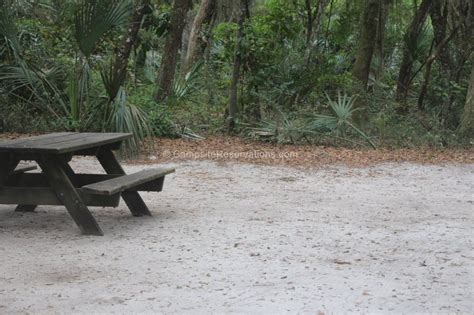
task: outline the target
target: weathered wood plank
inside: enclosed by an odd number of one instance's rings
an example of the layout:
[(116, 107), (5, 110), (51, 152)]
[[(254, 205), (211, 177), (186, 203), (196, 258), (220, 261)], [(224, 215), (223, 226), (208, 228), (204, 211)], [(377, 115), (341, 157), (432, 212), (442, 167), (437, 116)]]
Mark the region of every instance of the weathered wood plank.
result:
[[(133, 216), (142, 216), (146, 215), (150, 216), (152, 214), (141, 197), (138, 192), (130, 191), (125, 191), (122, 193), (122, 197)], [(125, 175), (125, 172), (116, 158), (113, 152), (109, 150), (101, 150), (97, 157), (97, 158), (104, 169), (108, 174), (120, 174)]]
[(47, 175), (50, 185), (54, 190), (58, 199), (62, 202), (84, 235), (103, 235), (103, 232), (90, 212), (76, 189), (69, 179), (62, 165), (63, 161), (54, 156), (50, 155), (51, 156), (46, 156), (42, 159), (37, 161), (43, 171)]
[[(26, 207), (40, 205), (63, 205), (63, 202), (58, 197), (54, 189), (45, 187), (26, 188), (24, 187), (9, 187), (7, 186), (0, 189), (0, 204), (6, 204), (15, 205), (21, 203), (21, 205)], [(103, 196), (91, 195), (79, 189), (77, 189), (78, 194), (87, 206), (100, 207), (118, 207), (120, 199), (120, 194), (109, 196)]]
[(45, 139), (60, 138), (70, 134), (76, 134), (73, 132), (61, 132), (59, 133), (53, 133), (41, 135), (40, 136), (24, 137), (16, 139), (0, 141), (0, 146), (21, 145), (27, 143), (28, 143), (33, 140), (36, 141), (40, 141)]
[[(9, 186), (28, 187), (49, 187), (49, 183), (47, 178), (45, 174), (39, 173), (25, 173), (23, 174), (18, 174), (10, 176), (6, 184)], [(112, 179), (122, 175), (95, 174), (75, 174), (70, 179), (74, 186), (77, 188), (104, 180)]]
[(120, 142), (132, 136), (131, 134), (121, 133), (80, 133), (81, 137), (76, 139), (56, 144), (46, 145), (41, 148), (46, 149), (50, 149), (54, 150), (59, 153), (70, 152), (88, 148), (93, 147), (100, 146), (106, 144)]
[(162, 178), (166, 175), (176, 171), (171, 168), (159, 168), (157, 169), (150, 169), (141, 171), (133, 174), (127, 175), (122, 176), (88, 185), (82, 187), (83, 190), (92, 194), (105, 195), (112, 195), (123, 191), (136, 186)]
[(119, 150), (122, 146), (123, 140), (119, 142), (111, 143), (96, 147), (84, 149), (75, 151), (73, 155), (86, 156), (96, 156), (99, 154), (100, 150), (110, 150), (114, 151)]
[(65, 134), (53, 134), (29, 138), (27, 140), (23, 139), (14, 140), (0, 143), (0, 152), (34, 153), (60, 154), (61, 153), (73, 152), (106, 145), (112, 145), (116, 143), (115, 147), (119, 146), (122, 141), (132, 136), (131, 134), (125, 133), (67, 133)]
[[(45, 174), (39, 173), (26, 173), (22, 174), (15, 174), (10, 176), (5, 184), (6, 186), (17, 187), (49, 187), (49, 183)], [(77, 189), (83, 186), (123, 176), (118, 174), (75, 174), (70, 180)], [(126, 189), (128, 191), (155, 191), (157, 192), (162, 190), (163, 182), (162, 184), (159, 179), (157, 180)]]

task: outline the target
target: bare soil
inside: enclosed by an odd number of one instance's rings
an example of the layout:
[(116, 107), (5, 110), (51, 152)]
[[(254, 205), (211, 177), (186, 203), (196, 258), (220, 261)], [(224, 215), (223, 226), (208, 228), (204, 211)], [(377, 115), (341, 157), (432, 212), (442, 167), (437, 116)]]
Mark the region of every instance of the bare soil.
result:
[[(172, 149), (162, 142), (159, 150), (145, 153), (142, 160), (125, 166), (128, 172), (141, 170), (162, 161), (177, 168), (177, 172), (166, 178), (164, 192), (143, 194), (153, 213), (152, 217), (133, 218), (122, 203), (118, 209), (91, 209), (106, 234), (102, 237), (82, 236), (63, 207), (40, 207), (35, 213), (21, 214), (13, 212), (13, 206), (0, 206), (0, 314), (70, 314), (152, 313), (181, 314), (227, 313), (266, 314), (291, 313), (315, 314), (330, 313), (472, 313), (474, 306), (474, 214), (474, 166), (471, 153), (454, 151), (422, 154), (423, 159), (414, 158), (416, 163), (377, 163), (385, 161), (411, 160), (409, 152), (389, 153), (378, 152), (375, 161), (357, 163), (357, 168), (352, 166), (352, 161), (367, 161), (369, 154), (314, 148), (320, 159), (342, 159), (342, 163), (318, 163), (314, 165), (283, 163), (270, 159), (217, 158), (212, 161), (175, 157), (161, 158), (156, 153)], [(92, 159), (81, 158), (73, 161), (75, 170), (89, 172), (101, 169)], [(194, 144), (180, 147), (181, 152), (206, 149)], [(299, 166), (286, 168), (283, 164)]]
[(232, 162), (262, 165), (272, 165), (289, 166), (302, 169), (324, 167), (330, 165), (343, 165), (349, 167), (362, 167), (386, 163), (394, 163), (407, 162), (432, 165), (449, 164), (474, 164), (474, 147), (441, 149), (425, 148), (401, 148), (360, 149), (337, 147), (330, 147), (310, 145), (280, 145), (249, 140), (236, 137), (222, 137), (214, 136), (201, 141), (194, 141), (183, 139), (153, 138), (147, 141), (139, 158), (134, 159), (135, 163), (175, 162), (188, 160), (203, 161), (214, 161), (220, 163)]

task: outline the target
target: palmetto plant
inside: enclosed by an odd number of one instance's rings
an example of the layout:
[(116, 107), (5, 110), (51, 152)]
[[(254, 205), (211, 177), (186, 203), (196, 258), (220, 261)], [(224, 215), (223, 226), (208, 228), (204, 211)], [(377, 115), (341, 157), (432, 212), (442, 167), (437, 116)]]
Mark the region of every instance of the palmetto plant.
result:
[[(74, 68), (74, 72), (70, 76), (70, 91), (75, 93), (69, 95), (75, 98), (69, 98), (70, 102), (70, 112), (72, 120), (80, 120), (83, 109), (88, 105), (90, 95), (89, 90), (91, 82), (91, 67), (90, 58), (99, 40), (108, 32), (115, 28), (125, 26), (129, 16), (133, 8), (131, 1), (120, 1), (80, 0), (75, 7), (74, 17), (75, 37), (79, 50), (78, 56), (75, 58), (76, 64)], [(118, 94), (119, 87), (115, 87), (115, 94), (111, 100)], [(111, 85), (105, 85), (106, 89)], [(107, 90), (110, 97), (109, 90)], [(108, 77), (113, 78), (113, 76)]]
[[(59, 67), (53, 67), (42, 69), (24, 59), (21, 45), (19, 40), (18, 31), (14, 22), (14, 13), (8, 1), (2, 1), (0, 4), (0, 50), (2, 54), (11, 56), (11, 58), (6, 58), (4, 62), (0, 64), (0, 84), (4, 93), (16, 98), (37, 108), (43, 110), (50, 112), (53, 116), (59, 117), (66, 108), (66, 106), (61, 96), (61, 92), (57, 87), (57, 82), (62, 80), (62, 69)], [(60, 104), (60, 109), (56, 108), (53, 104)], [(38, 100), (45, 100), (39, 103)]]
[[(139, 107), (127, 103), (124, 87), (124, 77), (118, 78), (117, 71), (108, 65), (103, 66), (101, 73), (102, 81), (107, 97), (101, 97), (91, 90), (94, 63), (90, 62), (96, 46), (106, 33), (115, 28), (121, 28), (125, 26), (133, 9), (133, 2), (129, 0), (120, 1), (110, 0), (79, 0), (71, 7), (74, 11), (74, 34), (77, 44), (77, 52), (74, 58), (74, 67), (67, 73), (59, 67), (50, 67), (46, 69), (25, 60), (22, 56), (22, 49), (10, 6), (5, 1), (0, 2), (0, 51), (8, 52), (13, 56), (12, 61), (6, 64), (0, 64), (0, 90), (8, 91), (9, 95), (22, 102), (28, 103), (32, 106), (41, 107), (58, 118), (65, 117), (73, 129), (90, 129), (93, 121), (102, 131), (113, 131), (130, 132), (134, 134), (134, 138), (128, 143), (128, 148), (136, 148), (139, 140), (149, 133), (149, 129), (146, 118)], [(67, 76), (67, 85), (63, 84)]]
[(176, 79), (173, 83), (172, 89), (170, 97), (172, 102), (179, 103), (184, 103), (188, 102), (192, 100), (192, 96), (198, 91), (198, 80), (199, 72), (203, 65), (203, 61), (201, 60), (192, 67), (189, 72), (182, 76)]
[(346, 93), (342, 94), (339, 91), (337, 100), (332, 100), (327, 94), (326, 96), (330, 107), (332, 111), (332, 115), (313, 114), (303, 119), (286, 115), (281, 112), (277, 113), (279, 118), (275, 121), (265, 121), (256, 128), (251, 128), (251, 133), (255, 136), (274, 139), (279, 142), (289, 142), (293, 143), (303, 138), (307, 139), (316, 135), (323, 135), (333, 137), (353, 143), (360, 144), (350, 140), (347, 133), (348, 130), (353, 130), (367, 142), (371, 147), (376, 148), (375, 144), (370, 137), (352, 123), (351, 116), (357, 109), (353, 108), (357, 96), (348, 96)]
[(358, 96), (348, 96), (346, 93), (342, 94), (339, 90), (337, 100), (333, 100), (326, 94), (329, 105), (334, 115), (325, 115), (317, 114), (310, 117), (307, 127), (311, 130), (317, 132), (329, 132), (334, 133), (338, 136), (345, 137), (347, 129), (351, 129), (358, 134), (374, 148), (376, 148), (376, 146), (370, 137), (352, 123), (351, 118), (353, 113), (358, 109), (354, 108), (354, 103)]
[[(80, 51), (82, 65), (78, 73), (76, 84), (78, 92), (76, 98), (79, 112), (88, 94), (90, 75), (90, 57), (98, 41), (109, 31), (114, 28), (125, 26), (133, 9), (133, 1), (118, 1), (83, 0), (78, 4), (75, 14), (75, 35)], [(114, 66), (113, 57), (108, 61), (103, 63), (100, 73), (103, 85), (107, 95), (106, 99), (101, 99), (102, 130), (119, 132), (129, 132), (133, 134), (133, 138), (125, 144), (126, 151), (135, 151), (141, 139), (152, 134), (146, 116), (138, 106), (128, 103), (124, 87), (125, 79), (125, 72), (119, 71)]]
[(90, 57), (98, 41), (108, 32), (113, 28), (122, 26), (126, 24), (133, 7), (132, 1), (124, 0), (120, 1), (88, 0), (80, 0), (76, 6), (74, 23), (75, 21), (75, 37), (80, 50), (86, 58)]

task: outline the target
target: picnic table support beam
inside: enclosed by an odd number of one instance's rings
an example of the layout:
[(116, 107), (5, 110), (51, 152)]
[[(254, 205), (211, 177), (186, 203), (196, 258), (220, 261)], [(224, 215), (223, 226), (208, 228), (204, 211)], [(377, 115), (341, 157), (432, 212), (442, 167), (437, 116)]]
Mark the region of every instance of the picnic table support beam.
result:
[[(0, 187), (4, 185), (8, 179), (8, 177), (16, 167), (17, 166), (19, 162), (18, 160), (14, 160), (4, 153), (3, 155), (0, 155), (0, 165), (3, 165), (3, 168), (0, 168)], [(28, 212), (33, 211), (37, 207), (35, 206), (28, 206), (18, 205), (15, 211), (24, 212)]]
[[(146, 215), (150, 216), (152, 214), (137, 191), (122, 191), (122, 197), (133, 216), (137, 217)], [(116, 158), (114, 154), (111, 150), (100, 150), (97, 156), (97, 158), (104, 169), (108, 174), (114, 174), (127, 175)]]
[(34, 211), (37, 207), (37, 205), (24, 205), (20, 204), (15, 208), (15, 212), (21, 212), (25, 213), (30, 212), (34, 212)]
[(48, 178), (50, 185), (55, 191), (58, 198), (65, 206), (69, 213), (84, 235), (93, 235), (102, 236), (103, 234), (101, 229), (73, 185), (67, 174), (69, 170), (65, 165), (65, 162), (53, 155), (48, 155), (36, 161)]
[[(19, 212), (24, 213), (34, 212), (38, 205), (26, 205), (20, 204), (15, 208), (15, 212)], [(65, 170), (70, 179), (72, 174), (73, 176), (74, 174), (74, 173), (72, 169), (69, 165), (68, 162), (70, 161), (71, 157), (67, 157), (66, 161), (65, 159), (66, 164), (63, 164), (65, 168)]]
[[(11, 158), (4, 154), (5, 155), (0, 155), (0, 165), (4, 165), (4, 167), (0, 169), (0, 187), (4, 185), (7, 181), (8, 179), (8, 175), (12, 174), (12, 173), (16, 167), (18, 165), (19, 161), (18, 159), (15, 160)], [(20, 212), (33, 212), (36, 207), (37, 206), (29, 205), (18, 205), (15, 210), (15, 211)]]

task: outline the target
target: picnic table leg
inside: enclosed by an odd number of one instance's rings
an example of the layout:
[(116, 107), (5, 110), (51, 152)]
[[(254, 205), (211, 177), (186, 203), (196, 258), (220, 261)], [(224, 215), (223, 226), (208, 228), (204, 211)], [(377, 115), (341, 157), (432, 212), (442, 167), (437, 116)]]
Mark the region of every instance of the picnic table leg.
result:
[(58, 198), (65, 206), (69, 213), (84, 235), (98, 235), (102, 237), (103, 233), (101, 229), (78, 193), (67, 174), (68, 170), (63, 161), (53, 156), (47, 156), (42, 159), (37, 161), (43, 171), (46, 175), (52, 188), (54, 189)]
[(4, 185), (7, 180), (10, 173), (15, 169), (19, 162), (19, 160), (11, 157), (10, 155), (6, 154), (0, 154), (0, 187)]
[[(0, 155), (0, 163), (3, 167), (0, 168), (0, 187), (4, 184), (7, 179), (9, 174), (15, 169), (19, 162), (19, 160), (17, 159), (13, 159), (7, 155), (3, 154), (4, 155)], [(37, 206), (23, 205), (18, 205), (15, 210), (15, 211), (22, 212), (27, 212), (34, 211), (34, 210)]]
[[(68, 177), (72, 180), (75, 173), (69, 164), (68, 164), (71, 159), (71, 157), (69, 156), (65, 158), (63, 164), (64, 170)], [(21, 205), (21, 204), (16, 207), (15, 212), (34, 212), (34, 211), (37, 207), (37, 205)]]
[[(150, 216), (152, 214), (141, 197), (137, 192), (127, 191), (122, 192), (122, 197), (131, 212), (133, 216), (142, 216), (146, 215)], [(126, 174), (112, 151), (108, 150), (101, 150), (97, 156), (100, 163), (104, 169), (108, 174)]]

